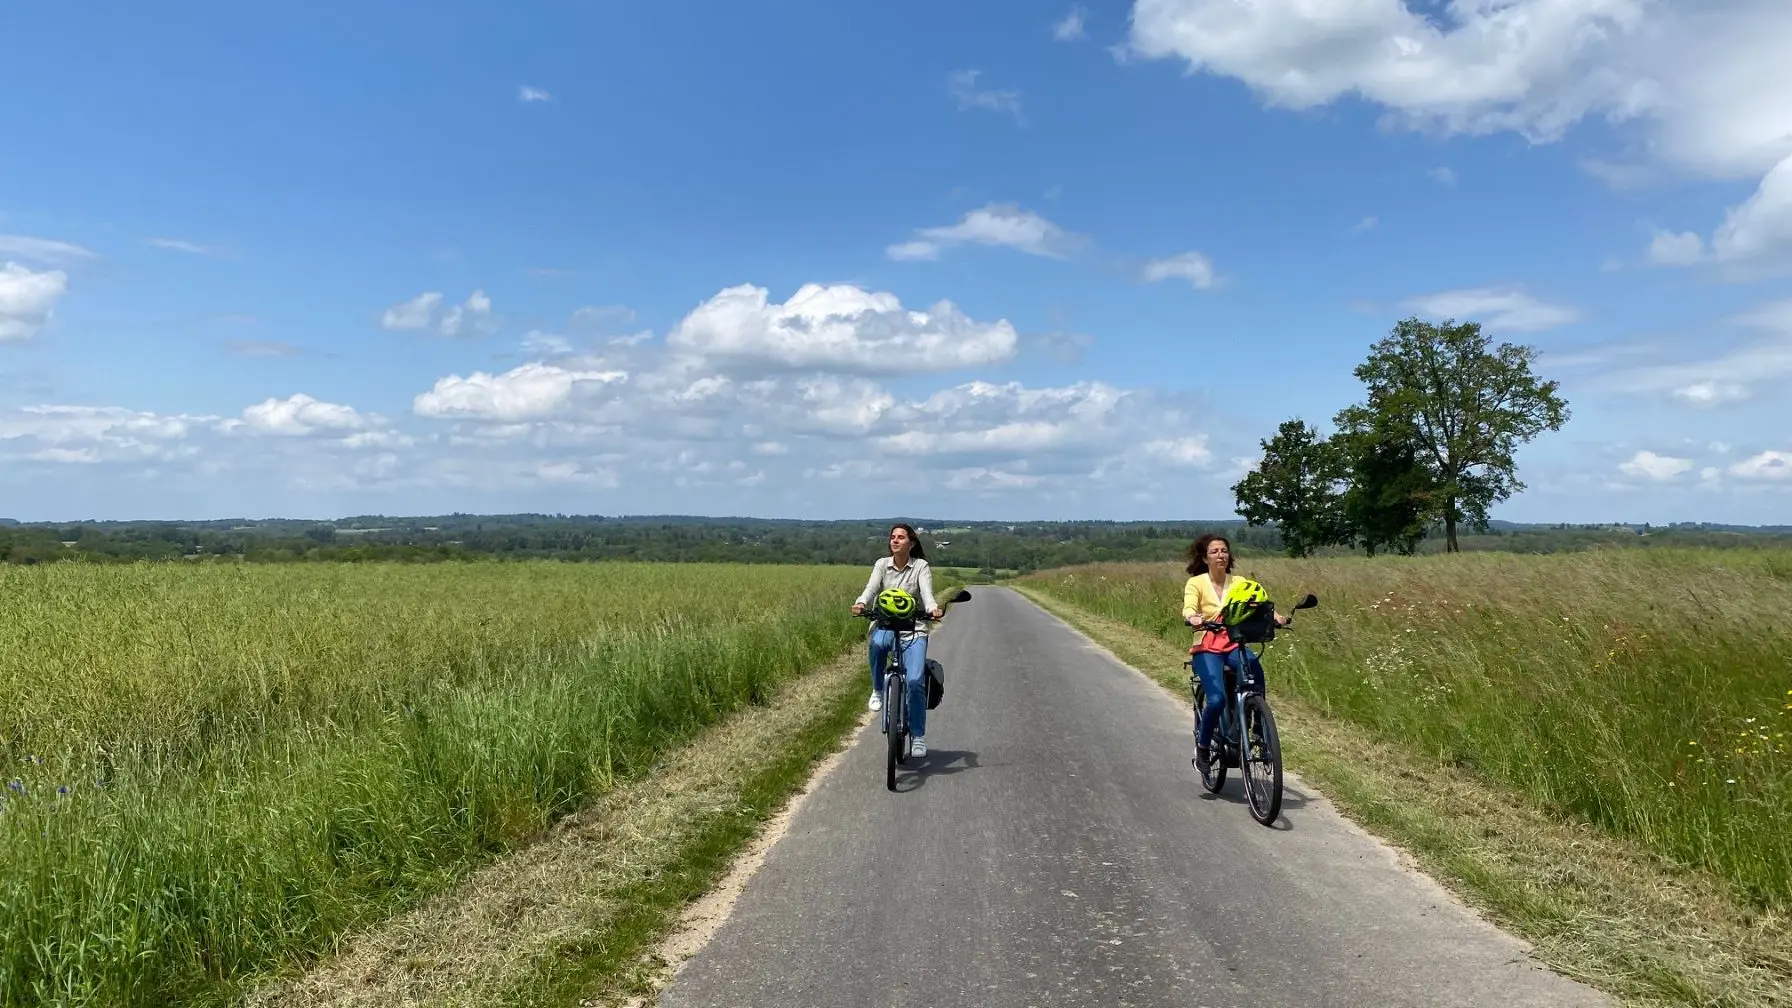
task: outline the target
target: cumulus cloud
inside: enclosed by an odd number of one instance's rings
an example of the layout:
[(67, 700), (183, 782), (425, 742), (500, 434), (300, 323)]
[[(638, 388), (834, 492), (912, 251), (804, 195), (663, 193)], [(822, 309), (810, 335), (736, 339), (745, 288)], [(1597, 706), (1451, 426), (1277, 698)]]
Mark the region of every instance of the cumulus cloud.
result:
[(1170, 279), (1182, 279), (1198, 290), (1209, 290), (1216, 284), (1216, 276), (1211, 261), (1203, 254), (1197, 251), (1190, 251), (1175, 256), (1151, 261), (1144, 266), (1143, 275), (1147, 282), (1158, 282)]
[(940, 301), (925, 310), (906, 310), (893, 294), (869, 292), (855, 286), (807, 284), (781, 304), (771, 302), (767, 289), (746, 284), (723, 290), (693, 310), (667, 336), (666, 345), (675, 352), (694, 357), (789, 370), (824, 370), (852, 373), (920, 373), (994, 363), (1011, 358), (1018, 342), (1014, 327), (1004, 319), (985, 323), (970, 319), (949, 301)]
[(961, 111), (977, 109), (1009, 113), (1018, 121), (1022, 121), (1020, 91), (1012, 89), (993, 89), (979, 87), (977, 81), (983, 72), (974, 68), (952, 72), (949, 78), (949, 87)]
[(1731, 466), (1728, 471), (1732, 476), (1753, 481), (1792, 481), (1792, 452), (1773, 450), (1767, 450)]
[(63, 463), (149, 462), (173, 459), (194, 454), (196, 450), (186, 442), (191, 436), (214, 426), (218, 418), (209, 416), (165, 415), (116, 407), (97, 407), (73, 405), (38, 405), (0, 413), (0, 451), (20, 460)]
[(498, 375), (476, 371), (464, 378), (451, 375), (438, 380), (431, 391), (416, 396), (413, 403), (414, 412), (423, 417), (513, 421), (548, 417), (569, 404), (584, 387), (609, 385), (626, 381), (627, 373), (617, 371), (578, 371), (541, 363), (529, 363)]
[(498, 329), (499, 321), (493, 313), (491, 299), (481, 290), (475, 290), (463, 304), (452, 307), (443, 315), (440, 325), (440, 334), (452, 338), (476, 338), (490, 335)]
[(552, 95), (544, 89), (527, 85), (519, 86), (518, 95), (518, 100), (525, 103), (540, 102), (546, 102), (552, 100)]
[(441, 292), (427, 292), (386, 309), (382, 316), (381, 326), (388, 330), (415, 330), (428, 328), (437, 307), (441, 304), (443, 296)]
[(1626, 475), (1658, 482), (1669, 481), (1691, 469), (1695, 463), (1690, 459), (1662, 455), (1646, 450), (1640, 450), (1629, 459), (1619, 465), (1618, 469)]
[(1637, 147), (1671, 170), (1722, 180), (1762, 179), (1756, 197), (1733, 210), (1707, 243), (1715, 260), (1785, 260), (1792, 255), (1792, 214), (1787, 210), (1792, 158), (1792, 80), (1784, 54), (1792, 50), (1792, 7), (1779, 0), (1508, 0), (1421, 5), (1411, 0), (1340, 0), (1320, 5), (1301, 0), (1134, 0), (1127, 52), (1134, 57), (1180, 60), (1191, 69), (1240, 79), (1272, 106), (1308, 110), (1353, 95), (1382, 107), (1391, 126), (1476, 134), (1510, 130), (1537, 142), (1554, 142), (1577, 124), (1596, 117), (1645, 131)]
[(1410, 299), (1405, 304), (1409, 308), (1425, 316), (1480, 322), (1490, 331), (1529, 332), (1546, 330), (1574, 323), (1580, 319), (1580, 312), (1573, 308), (1545, 303), (1520, 290), (1512, 288), (1486, 287), (1441, 292)]
[(1016, 204), (992, 204), (969, 212), (957, 224), (920, 229), (912, 240), (889, 246), (885, 251), (890, 258), (900, 261), (937, 259), (945, 249), (968, 244), (1011, 248), (1028, 254), (1057, 259), (1066, 258), (1085, 244), (1084, 237), (1069, 232), (1034, 212), (1021, 210)]
[(36, 272), (16, 263), (9, 262), (0, 267), (0, 342), (27, 340), (35, 336), (50, 318), (55, 304), (67, 291), (67, 275), (58, 269)]
[(242, 410), (240, 425), (232, 424), (229, 429), (239, 429), (257, 433), (283, 436), (342, 435), (365, 431), (384, 424), (380, 418), (361, 414), (350, 406), (321, 401), (302, 392), (283, 399), (269, 398)]

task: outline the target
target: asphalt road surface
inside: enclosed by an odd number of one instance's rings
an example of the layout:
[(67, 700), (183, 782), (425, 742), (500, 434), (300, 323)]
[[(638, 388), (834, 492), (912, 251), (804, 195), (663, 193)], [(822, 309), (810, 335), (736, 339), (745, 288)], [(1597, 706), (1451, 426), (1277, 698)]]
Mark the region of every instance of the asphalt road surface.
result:
[(1603, 996), (1534, 965), (1516, 940), (1477, 920), (1291, 779), (1276, 829), (1252, 821), (1235, 771), (1221, 796), (1206, 796), (1191, 766), (1191, 715), (1173, 697), (1013, 591), (981, 587), (934, 635), (929, 649), (948, 669), (948, 692), (928, 725), (929, 755), (903, 769), (897, 794), (885, 790), (882, 735), (865, 728), (844, 760), (820, 781), (711, 941), (682, 967), (661, 998), (667, 1008), (1039, 1006), (1298, 1006), (1302, 1008), (1608, 1005)]

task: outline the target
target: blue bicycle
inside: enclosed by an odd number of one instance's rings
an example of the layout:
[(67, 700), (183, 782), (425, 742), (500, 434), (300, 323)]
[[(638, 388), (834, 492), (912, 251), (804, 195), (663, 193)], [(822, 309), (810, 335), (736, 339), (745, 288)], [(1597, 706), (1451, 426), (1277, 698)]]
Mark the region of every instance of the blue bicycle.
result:
[[(1279, 815), (1283, 794), (1283, 763), (1275, 720), (1267, 700), (1260, 655), (1276, 632), (1273, 603), (1266, 601), (1252, 605), (1245, 616), (1230, 626), (1210, 621), (1199, 624), (1200, 629), (1227, 633), (1230, 640), (1238, 645), (1244, 674), (1240, 676), (1230, 661), (1225, 665), (1224, 678), (1227, 701), (1210, 747), (1211, 757), (1204, 766), (1197, 757), (1191, 758), (1208, 792), (1217, 794), (1224, 788), (1228, 767), (1243, 770), (1244, 788), (1253, 819), (1268, 827)], [(1198, 739), (1201, 713), (1205, 705), (1205, 694), (1192, 653), (1188, 661), (1195, 716), (1195, 732)], [(1293, 609), (1297, 610), (1317, 607), (1318, 598), (1308, 593)]]

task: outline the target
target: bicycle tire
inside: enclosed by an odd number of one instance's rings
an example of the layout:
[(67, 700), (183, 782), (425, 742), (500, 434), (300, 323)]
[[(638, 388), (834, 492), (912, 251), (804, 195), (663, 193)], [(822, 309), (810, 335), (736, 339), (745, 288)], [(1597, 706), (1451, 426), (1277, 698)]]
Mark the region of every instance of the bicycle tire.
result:
[(902, 761), (906, 731), (906, 689), (901, 687), (902, 679), (898, 673), (886, 673), (884, 689), (885, 730), (887, 746), (886, 763), (886, 788), (893, 793), (896, 789), (898, 763)]
[[(1283, 796), (1283, 765), (1278, 734), (1273, 714), (1265, 697), (1258, 695), (1246, 696), (1244, 703), (1245, 724), (1241, 744), (1241, 768), (1247, 799), (1253, 818), (1264, 826), (1272, 825), (1279, 815)], [(1268, 771), (1268, 781), (1257, 781), (1252, 765), (1262, 764)]]
[[(1223, 790), (1226, 780), (1227, 770), (1223, 754), (1223, 745), (1216, 729), (1216, 737), (1210, 741), (1212, 755), (1205, 771), (1196, 763), (1196, 768), (1204, 788), (1210, 793), (1216, 794)], [(1196, 735), (1198, 740), (1199, 724), (1205, 701), (1204, 686), (1196, 685), (1193, 692)], [(1191, 756), (1191, 764), (1196, 762)]]

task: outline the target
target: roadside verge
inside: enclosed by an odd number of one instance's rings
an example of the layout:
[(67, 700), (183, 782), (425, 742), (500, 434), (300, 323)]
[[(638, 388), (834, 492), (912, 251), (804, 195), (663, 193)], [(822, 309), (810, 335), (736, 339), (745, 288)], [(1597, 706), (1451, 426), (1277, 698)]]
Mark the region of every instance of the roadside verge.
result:
[(659, 942), (677, 926), (683, 907), (722, 880), (740, 851), (810, 778), (817, 763), (839, 748), (864, 715), (864, 657), (857, 646), (837, 660), (785, 683), (764, 705), (742, 708), (669, 755), (659, 766), (554, 828), (543, 840), (476, 871), (457, 887), (362, 934), (347, 938), (336, 955), (304, 974), (265, 986), (245, 1001), (254, 1008), (399, 1005), (606, 1005), (649, 993), (670, 966), (659, 958)]

